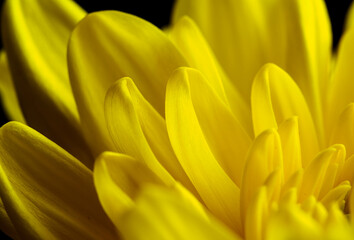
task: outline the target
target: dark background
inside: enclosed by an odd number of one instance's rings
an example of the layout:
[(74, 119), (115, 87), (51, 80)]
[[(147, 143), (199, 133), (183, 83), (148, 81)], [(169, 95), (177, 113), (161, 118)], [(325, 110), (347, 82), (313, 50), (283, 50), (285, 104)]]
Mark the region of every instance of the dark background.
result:
[[(134, 14), (151, 22), (159, 27), (165, 26), (169, 23), (171, 10), (173, 5), (174, 0), (160, 0), (162, 1), (154, 0), (145, 1), (133, 0), (92, 0), (94, 1), (86, 0), (77, 0), (75, 1), (88, 12), (103, 10), (118, 10)], [(352, 0), (327, 0), (326, 2), (331, 20), (333, 33), (333, 46), (335, 50), (342, 32), (342, 28), (347, 10)], [(0, 102), (0, 126), (8, 121), (2, 110)], [(0, 239), (8, 239), (7, 237), (0, 232)], [(0, 8), (4, 1), (5, 0), (0, 0)], [(2, 44), (0, 39), (0, 48), (2, 48)], [(26, 0), (30, 2), (34, 0)]]

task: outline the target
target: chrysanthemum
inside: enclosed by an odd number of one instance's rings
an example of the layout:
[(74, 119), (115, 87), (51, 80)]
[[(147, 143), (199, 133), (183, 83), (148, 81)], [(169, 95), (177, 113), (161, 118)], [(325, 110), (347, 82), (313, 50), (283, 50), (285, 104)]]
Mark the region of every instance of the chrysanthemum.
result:
[(1, 56), (1, 92), (8, 114), (15, 120), (0, 128), (0, 228), (15, 239), (286, 239), (354, 239), (354, 198), (350, 192), (354, 174), (354, 89), (352, 68), (354, 52), (353, 13), (349, 20), (337, 54), (331, 53), (331, 30), (324, 2), (320, 0), (181, 0), (175, 5), (172, 24), (164, 32), (138, 17), (117, 11), (96, 12), (88, 15), (71, 0), (7, 0), (3, 10), (2, 25), (5, 50)]

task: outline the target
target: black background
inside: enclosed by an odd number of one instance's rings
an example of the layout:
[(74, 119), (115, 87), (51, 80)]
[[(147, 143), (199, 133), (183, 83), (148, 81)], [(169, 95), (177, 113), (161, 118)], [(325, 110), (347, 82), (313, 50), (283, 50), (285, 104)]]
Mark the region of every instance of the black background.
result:
[[(103, 10), (118, 10), (134, 14), (147, 20), (159, 27), (165, 26), (169, 23), (171, 10), (173, 5), (174, 0), (162, 0), (160, 1), (154, 0), (143, 1), (135, 0), (77, 0), (75, 1), (88, 12)], [(332, 23), (333, 39), (333, 46), (335, 49), (342, 32), (342, 28), (347, 10), (352, 0), (327, 0), (326, 2)], [(0, 104), (0, 126), (8, 121), (4, 114)], [(5, 236), (0, 234), (0, 239), (9, 239)], [(0, 0), (0, 6), (2, 6), (4, 0)], [(2, 47), (1, 40), (0, 41), (0, 48)], [(33, 0), (26, 0), (31, 1)]]

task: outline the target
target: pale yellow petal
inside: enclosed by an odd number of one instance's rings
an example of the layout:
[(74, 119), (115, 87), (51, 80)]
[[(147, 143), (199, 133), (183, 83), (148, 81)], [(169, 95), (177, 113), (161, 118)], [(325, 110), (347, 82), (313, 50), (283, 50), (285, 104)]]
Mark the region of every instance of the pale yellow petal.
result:
[(251, 99), (252, 107), (252, 115), (255, 134), (256, 136), (263, 131), (270, 128), (277, 128), (278, 124), (291, 117), (298, 116), (299, 134), (301, 146), (302, 162), (303, 166), (307, 166), (309, 161), (316, 155), (319, 149), (317, 136), (312, 117), (305, 100), (300, 90), (296, 84), (288, 74), (274, 64), (267, 64), (259, 71), (253, 82)]
[(40, 132), (64, 148), (88, 166), (92, 167), (93, 159), (82, 136), (76, 104), (72, 93), (67, 71), (66, 53), (69, 36), (76, 23), (84, 17), (85, 13), (74, 1), (64, 0), (60, 1), (26, 0), (9, 0), (4, 3), (2, 18), (2, 34), (5, 50), (7, 54), (10, 70), (22, 111), (28, 125)]
[(153, 183), (162, 185), (166, 183), (156, 175), (144, 164), (126, 155), (110, 152), (105, 152), (98, 157), (95, 162), (94, 173), (94, 181), (100, 201), (105, 211), (117, 228), (120, 228), (122, 223), (122, 216), (127, 211), (134, 207), (134, 199), (138, 194), (144, 184)]
[(258, 189), (264, 184), (266, 180), (273, 171), (277, 169), (281, 170), (281, 179), (279, 184), (282, 184), (284, 180), (283, 175), (283, 161), (281, 147), (280, 138), (278, 134), (275, 130), (271, 129), (266, 131), (265, 131), (258, 136), (253, 143), (249, 152), (248, 155), (242, 180), (241, 195), (241, 215), (243, 220), (245, 219), (247, 210), (249, 205)]
[(25, 121), (18, 99), (14, 84), (11, 75), (9, 68), (8, 63), (7, 57), (5, 51), (1, 51), (0, 56), (0, 90), (3, 107), (9, 119), (25, 123)]
[(219, 64), (212, 51), (194, 21), (188, 17), (183, 17), (173, 26), (169, 36), (181, 52), (188, 62), (189, 66), (198, 69), (204, 76), (206, 80), (222, 100), (231, 107), (232, 110), (250, 135), (252, 134), (250, 113), (248, 104), (238, 91), (232, 84), (222, 68)]
[(92, 172), (80, 162), (60, 147), (29, 127), (16, 122), (10, 122), (2, 127), (0, 131), (0, 153), (1, 157), (0, 170), (0, 194), (6, 210), (20, 237), (24, 239), (95, 239), (99, 238), (114, 239), (115, 235), (114, 228), (105, 214), (98, 200), (93, 181)]
[(164, 239), (177, 240), (181, 239), (210, 240), (218, 239), (225, 240), (240, 240), (240, 238), (233, 233), (226, 227), (211, 216), (206, 217), (197, 210), (194, 206), (195, 202), (190, 202), (190, 196), (186, 197), (183, 192), (151, 185), (144, 188), (137, 198), (135, 207), (123, 216), (122, 226), (120, 230), (125, 239), (143, 240), (148, 239)]
[[(239, 206), (239, 189), (235, 183), (231, 180), (217, 160), (208, 144), (208, 140), (203, 133), (202, 125), (197, 113), (199, 106), (201, 111), (205, 110), (200, 102), (196, 101), (202, 106), (194, 105), (194, 100), (200, 96), (192, 96), (200, 94), (204, 97), (201, 92), (207, 93), (206, 97), (211, 97), (210, 93), (204, 84), (203, 87), (201, 75), (195, 70), (187, 68), (181, 68), (176, 70), (169, 80), (167, 87), (166, 100), (166, 123), (172, 146), (182, 166), (196, 188), (203, 201), (212, 213), (238, 232), (241, 233)], [(210, 106), (210, 113), (218, 111), (226, 117), (225, 109), (216, 109), (218, 99), (211, 98), (204, 98)], [(199, 92), (195, 92), (194, 86), (200, 86)], [(241, 164), (237, 162), (243, 160), (235, 158), (234, 164)], [(207, 119), (204, 121), (211, 121), (210, 116), (206, 115)], [(228, 117), (224, 120), (229, 121)], [(215, 114), (214, 117), (220, 117)], [(221, 132), (225, 131), (221, 128)], [(237, 147), (237, 144), (232, 147)], [(220, 128), (220, 121), (218, 126)]]
[(107, 90), (115, 81), (123, 77), (131, 77), (148, 102), (163, 116), (164, 110), (165, 88), (168, 79), (173, 70), (180, 66), (186, 66), (187, 64), (176, 48), (163, 32), (151, 24), (135, 16), (121, 12), (109, 11), (91, 13), (79, 23), (71, 35), (68, 52), (68, 65), (70, 78), (85, 134), (96, 155), (105, 150), (113, 150), (114, 148), (105, 125), (104, 110), (104, 99)]

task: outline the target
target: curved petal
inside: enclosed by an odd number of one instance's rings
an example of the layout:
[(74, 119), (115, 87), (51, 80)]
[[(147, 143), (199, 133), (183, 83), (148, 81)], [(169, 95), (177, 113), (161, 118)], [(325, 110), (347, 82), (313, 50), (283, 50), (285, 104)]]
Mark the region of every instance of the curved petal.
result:
[(232, 84), (222, 68), (219, 64), (208, 44), (193, 20), (188, 17), (182, 17), (177, 23), (173, 25), (170, 31), (169, 36), (181, 52), (188, 62), (189, 66), (198, 69), (204, 76), (206, 80), (222, 100), (231, 107), (232, 110), (250, 135), (252, 135), (251, 123), (249, 105)]
[(92, 172), (76, 159), (58, 146), (31, 128), (16, 122), (12, 122), (3, 126), (0, 130), (0, 153), (1, 157), (0, 170), (0, 194), (7, 212), (20, 237), (26, 239), (95, 239), (100, 238), (111, 239), (115, 238), (114, 228), (101, 207), (93, 183)]
[(189, 196), (177, 189), (168, 189), (151, 185), (145, 187), (136, 199), (136, 205), (128, 213), (124, 215), (122, 228), (120, 229), (125, 239), (134, 239), (138, 240), (151, 239), (169, 239), (173, 240), (182, 239), (195, 239), (212, 240), (216, 239), (229, 240), (240, 240), (241, 238), (237, 236), (211, 216), (201, 215), (197, 208), (202, 206), (195, 206), (196, 201), (192, 202)]
[(277, 128), (280, 123), (289, 118), (294, 116), (298, 116), (299, 130), (299, 134), (301, 146), (302, 160), (303, 166), (307, 166), (309, 161), (317, 154), (319, 149), (318, 140), (312, 117), (305, 100), (300, 90), (296, 84), (288, 74), (274, 64), (266, 64), (258, 73), (254, 80), (252, 88), (251, 102), (252, 104), (252, 115), (255, 134), (256, 136), (261, 132), (270, 128)]
[(178, 161), (172, 149), (168, 136), (165, 121), (161, 116), (144, 98), (139, 91), (130, 78), (122, 78), (110, 87), (105, 98), (105, 114), (108, 130), (117, 152), (128, 154), (136, 159), (141, 161), (148, 165), (158, 176), (169, 182), (174, 182), (171, 176), (186, 185), (190, 189), (196, 191)]
[[(199, 96), (193, 97), (193, 95), (200, 94), (200, 97), (206, 97), (207, 101), (210, 105), (209, 112), (211, 114), (218, 110), (221, 115), (214, 114), (213, 117), (227, 116), (225, 109), (219, 109), (215, 106), (223, 106), (214, 103), (220, 101), (208, 91), (207, 86), (203, 85), (203, 80), (201, 74), (195, 70), (186, 68), (179, 68), (173, 74), (169, 80), (167, 87), (166, 98), (166, 123), (172, 146), (182, 166), (196, 188), (202, 199), (211, 212), (239, 233), (241, 232), (241, 228), (239, 216), (239, 189), (226, 173), (212, 152), (213, 148), (208, 145), (208, 138), (205, 136), (201, 121), (198, 117), (198, 106), (203, 111), (203, 104), (199, 101), (195, 101)], [(213, 123), (207, 114), (205, 121), (210, 123), (210, 127), (213, 127)], [(231, 118), (219, 119), (231, 123)], [(200, 87), (200, 92), (195, 92), (196, 85)], [(237, 159), (241, 162), (234, 161), (234, 164), (240, 164), (243, 159)], [(227, 129), (227, 125), (221, 130), (223, 132)], [(226, 135), (225, 140), (229, 137), (230, 133)], [(202, 91), (206, 95), (201, 94)], [(220, 128), (220, 120), (218, 126)], [(233, 147), (237, 146), (236, 143)]]
[(74, 1), (65, 0), (61, 1), (49, 1), (35, 0), (31, 1), (21, 0), (8, 0), (4, 5), (2, 17), (2, 35), (11, 73), (22, 110), (28, 125), (40, 132), (74, 155), (88, 166), (92, 167), (93, 160), (82, 136), (77, 109), (68, 77), (66, 55), (68, 39), (71, 31), (79, 20), (84, 17), (85, 13)]
[(68, 63), (70, 79), (86, 136), (96, 155), (106, 150), (113, 150), (114, 148), (106, 127), (104, 116), (104, 100), (107, 89), (118, 79), (125, 77), (131, 77), (148, 102), (163, 116), (164, 110), (165, 87), (168, 79), (173, 70), (180, 66), (187, 66), (186, 62), (172, 43), (168, 39), (163, 32), (151, 24), (135, 16), (121, 12), (109, 11), (91, 13), (79, 23), (71, 35), (68, 52)]
[(5, 51), (1, 51), (0, 56), (0, 90), (2, 103), (7, 114), (10, 119), (24, 123), (25, 123), (25, 120), (20, 106), (19, 103), (17, 95), (11, 75), (9, 69), (7, 57)]
[(0, 228), (2, 232), (13, 239), (19, 239), (19, 237), (16, 230), (7, 213), (4, 205), (1, 199), (0, 200)]

